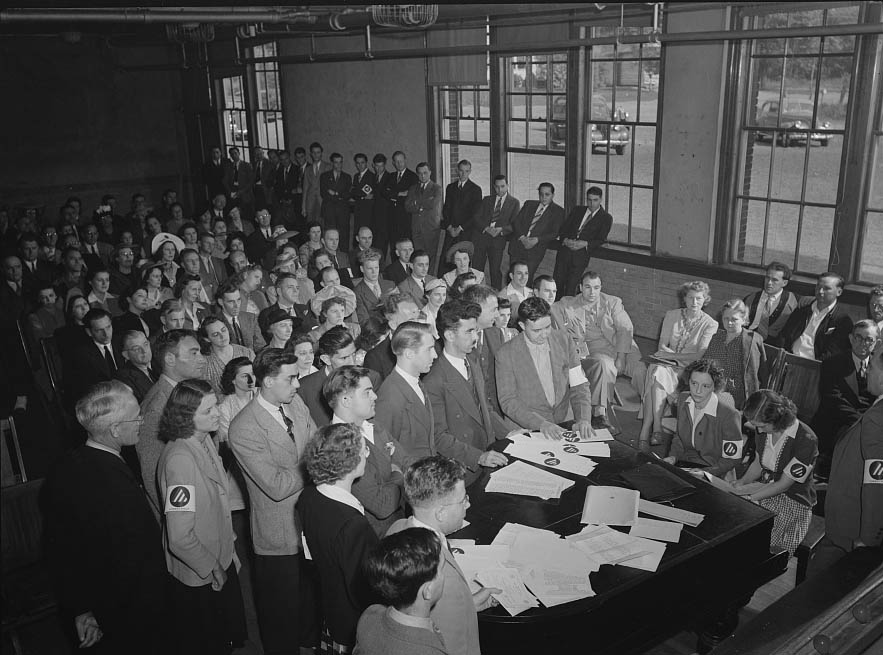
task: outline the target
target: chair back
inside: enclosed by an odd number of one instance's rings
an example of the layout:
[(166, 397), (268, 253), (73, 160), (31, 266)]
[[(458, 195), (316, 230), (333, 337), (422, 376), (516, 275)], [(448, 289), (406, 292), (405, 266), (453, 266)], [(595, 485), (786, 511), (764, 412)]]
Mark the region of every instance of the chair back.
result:
[(793, 401), (798, 408), (798, 418), (805, 423), (809, 423), (818, 409), (820, 400), (819, 395), (820, 365), (818, 361), (797, 356), (790, 353), (785, 353), (782, 370), (779, 392)]
[(781, 381), (785, 359), (785, 351), (769, 344), (765, 343), (763, 347), (766, 359), (765, 379), (759, 379), (760, 387), (774, 390), (778, 390)]

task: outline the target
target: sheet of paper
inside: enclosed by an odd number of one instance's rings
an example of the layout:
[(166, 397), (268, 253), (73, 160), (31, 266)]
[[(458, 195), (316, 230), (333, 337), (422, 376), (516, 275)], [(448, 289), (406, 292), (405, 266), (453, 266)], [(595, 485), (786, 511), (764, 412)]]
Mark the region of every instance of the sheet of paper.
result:
[(572, 543), (600, 565), (607, 564), (616, 564), (648, 554), (650, 551), (643, 547), (635, 538), (606, 526), (589, 525), (579, 533), (565, 538)]
[(631, 536), (660, 541), (675, 543), (679, 542), (683, 525), (677, 522), (663, 521), (641, 517), (639, 517), (634, 525), (630, 529), (629, 533)]
[(503, 591), (492, 595), (513, 617), (528, 609), (539, 606), (539, 602), (528, 590), (523, 583), (521, 575), (517, 569), (506, 567), (483, 570), (477, 574), (477, 579), (484, 587), (495, 587)]
[(590, 460), (575, 454), (565, 453), (559, 443), (551, 443), (547, 445), (543, 443), (543, 447), (538, 447), (534, 444), (510, 444), (504, 451), (515, 457), (553, 469), (567, 471), (582, 476), (588, 476), (597, 465)]
[(607, 428), (593, 429), (594, 435), (590, 438), (584, 438), (577, 432), (568, 432), (562, 440), (550, 439), (540, 431), (520, 432), (511, 433), (506, 437), (515, 442), (524, 442), (537, 441), (557, 443), (565, 442), (572, 443), (583, 443), (609, 441), (615, 440)]
[(557, 537), (553, 538), (546, 534), (538, 533), (522, 532), (517, 535), (510, 551), (510, 562), (517, 567), (529, 566), (541, 564), (548, 568), (552, 568), (585, 574), (598, 568), (596, 562), (586, 557), (585, 553), (576, 548), (572, 543)]
[(475, 546), (475, 539), (448, 539), (448, 544), (452, 549), (457, 548), (462, 548), (466, 546)]
[(562, 448), (563, 452), (570, 454), (577, 454), (586, 457), (595, 457), (606, 458), (610, 457), (610, 448), (608, 444), (603, 442), (577, 442), (565, 444)]
[(621, 562), (621, 565), (648, 571), (655, 572), (657, 569), (665, 552), (666, 544), (648, 539), (633, 537), (643, 549), (651, 551), (641, 557)]
[(704, 518), (703, 514), (693, 512), (654, 502), (643, 499), (641, 499), (638, 508), (640, 512), (646, 514), (660, 518), (679, 522), (694, 527), (698, 526)]
[(521, 533), (534, 533), (543, 534), (556, 539), (560, 538), (555, 532), (515, 523), (506, 523), (500, 530), (492, 542), (492, 545), (501, 545), (512, 546), (515, 542), (516, 537)]
[(551, 607), (583, 598), (590, 597), (595, 595), (588, 578), (588, 574), (583, 575), (540, 566), (536, 566), (521, 572), (526, 585), (540, 600), (547, 607)]
[(594, 524), (630, 526), (637, 520), (640, 495), (638, 491), (624, 488), (608, 486), (588, 486), (581, 521), (585, 524)]
[(733, 489), (732, 484), (721, 479), (707, 472), (702, 471), (701, 474), (701, 478), (716, 488), (727, 493), (732, 493)]
[(562, 492), (574, 485), (574, 481), (565, 478), (520, 461), (515, 462), (492, 473), (489, 481), (485, 488), (486, 492), (506, 493), (544, 498), (559, 498)]

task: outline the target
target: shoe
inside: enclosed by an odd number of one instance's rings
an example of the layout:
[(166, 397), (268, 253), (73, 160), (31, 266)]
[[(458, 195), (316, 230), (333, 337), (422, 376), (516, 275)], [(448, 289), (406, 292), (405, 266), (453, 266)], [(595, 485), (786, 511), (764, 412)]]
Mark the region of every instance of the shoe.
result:
[(658, 446), (663, 445), (668, 437), (667, 433), (659, 432), (653, 432), (649, 440), (650, 446)]

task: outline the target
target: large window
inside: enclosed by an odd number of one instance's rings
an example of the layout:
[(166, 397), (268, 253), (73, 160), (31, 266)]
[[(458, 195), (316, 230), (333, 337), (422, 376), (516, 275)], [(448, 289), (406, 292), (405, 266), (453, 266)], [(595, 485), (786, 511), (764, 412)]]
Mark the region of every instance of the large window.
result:
[[(832, 244), (842, 191), (846, 119), (849, 113), (851, 76), (856, 66), (856, 39), (853, 35), (764, 39), (744, 42), (743, 107), (738, 146), (739, 187), (735, 199), (735, 220), (731, 262), (761, 267), (773, 260), (785, 261), (799, 272), (813, 274), (830, 268)], [(859, 18), (859, 6), (844, 4), (830, 8), (768, 13), (746, 17), (742, 26), (748, 29), (771, 29), (856, 23)], [(874, 212), (868, 212), (868, 227)]]
[(567, 141), (567, 53), (550, 54), (509, 57), (505, 59), (506, 78), (505, 105), (507, 129), (506, 145), (510, 188), (511, 192), (522, 201), (536, 197), (536, 188), (540, 182), (552, 182), (556, 188), (556, 199), (560, 204), (564, 195), (565, 162), (564, 157)]
[(868, 199), (864, 211), (864, 233), (861, 242), (861, 254), (859, 272), (859, 281), (875, 284), (883, 283), (883, 99), (876, 108), (877, 113), (872, 154), (870, 162)]
[(221, 78), (221, 129), (224, 148), (222, 153), (226, 156), (228, 149), (233, 146), (239, 147), (244, 160), (248, 161), (250, 156), (250, 142), (248, 128), (245, 90), (242, 75)]
[[(279, 64), (277, 60), (268, 62), (256, 63), (254, 67), (255, 97), (254, 123), (256, 131), (255, 144), (270, 149), (281, 149), (285, 147), (284, 129), (281, 98)], [(277, 45), (274, 41), (251, 49), (255, 58), (277, 57)]]
[(471, 179), (482, 188), (485, 195), (489, 194), (491, 189), (490, 138), (490, 92), (487, 85), (480, 86), (444, 87), (439, 89), (439, 108), (438, 113), (442, 118), (440, 125), (440, 141), (443, 166), (440, 181), (444, 186), (456, 178), (456, 166), (459, 161), (465, 159), (470, 161), (472, 165)]
[[(614, 218), (609, 237), (610, 242), (650, 248), (652, 240), (653, 197), (659, 87), (660, 47), (658, 43), (616, 44), (596, 45), (587, 50), (589, 77), (586, 116), (586, 187), (599, 186), (604, 191), (605, 205)], [(595, 27), (593, 37), (607, 37), (616, 35), (616, 27)], [(651, 27), (627, 27), (622, 30), (623, 35), (649, 34)]]

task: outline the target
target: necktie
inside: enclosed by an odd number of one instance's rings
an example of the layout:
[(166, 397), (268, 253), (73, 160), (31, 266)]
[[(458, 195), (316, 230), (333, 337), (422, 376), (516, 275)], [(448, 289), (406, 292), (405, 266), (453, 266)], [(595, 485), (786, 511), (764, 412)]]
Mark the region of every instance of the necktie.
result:
[(111, 352), (109, 348), (105, 344), (104, 349), (104, 357), (108, 367), (110, 374), (112, 375), (117, 371), (114, 359)]
[(336, 171), (333, 178), (335, 183), (338, 181), (339, 175)]
[(498, 196), (493, 210), (492, 216), (495, 220), (499, 215), (501, 211), (502, 198)]
[(284, 423), (289, 436), (294, 443), (295, 441), (295, 437), (293, 431), (293, 421), (286, 415), (282, 406), (278, 408)]
[(864, 359), (860, 364), (859, 369), (857, 373), (857, 379), (859, 391), (860, 394), (864, 394), (867, 390), (867, 363)]
[(234, 167), (233, 184), (234, 186), (238, 186), (238, 170), (239, 166), (238, 164)]
[(397, 183), (401, 181), (403, 173), (404, 172), (399, 172), (397, 176)]
[(467, 381), (471, 381), (473, 377), (471, 369), (471, 367), (467, 358), (463, 359), (466, 372), (466, 377)]
[(234, 334), (236, 341), (237, 345), (243, 345), (244, 343), (243, 335), (237, 317), (233, 317), (233, 326)]
[(591, 218), (592, 214), (591, 210), (587, 210), (579, 225), (578, 229), (574, 238), (578, 238), (582, 230), (585, 226), (588, 220)]
[(539, 221), (543, 214), (545, 207), (544, 205), (540, 204), (534, 216), (527, 232), (526, 236), (530, 237), (533, 230)]

